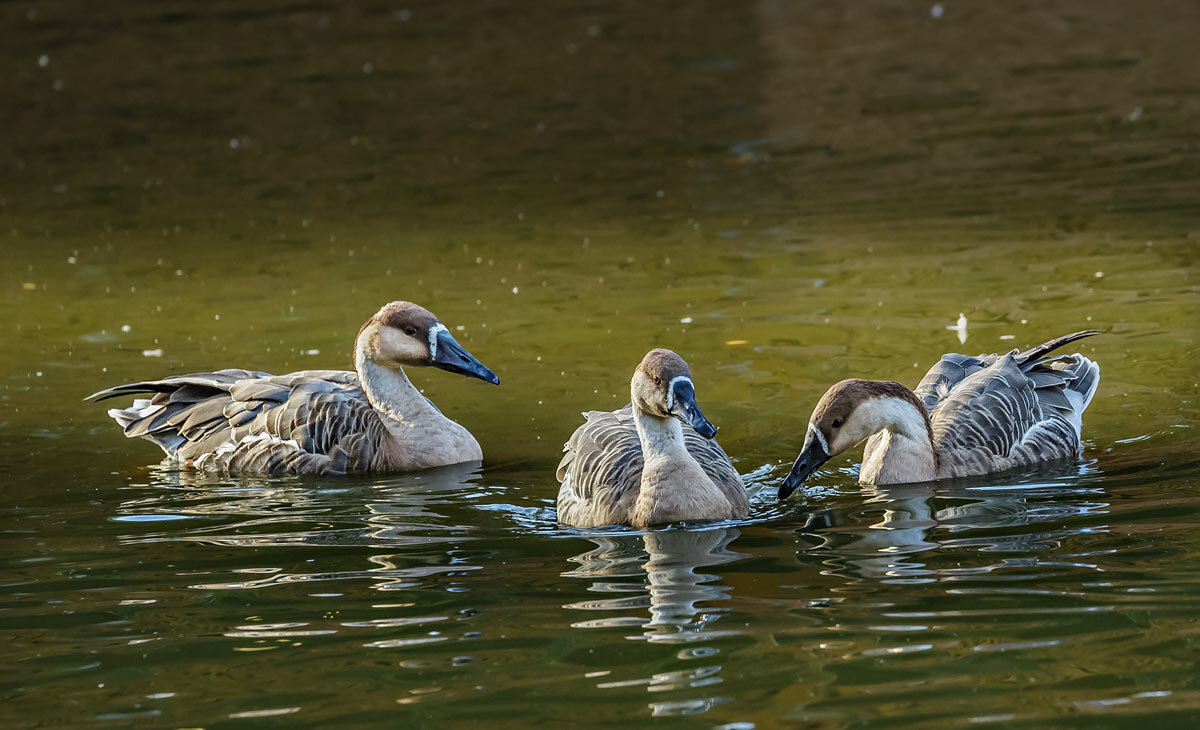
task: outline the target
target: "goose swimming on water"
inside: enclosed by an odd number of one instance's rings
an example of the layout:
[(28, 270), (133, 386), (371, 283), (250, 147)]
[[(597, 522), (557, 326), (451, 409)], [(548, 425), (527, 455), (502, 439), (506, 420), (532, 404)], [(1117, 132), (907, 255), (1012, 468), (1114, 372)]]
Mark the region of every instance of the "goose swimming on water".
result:
[(459, 345), (435, 315), (415, 304), (399, 301), (387, 304), (361, 326), (354, 348), (355, 371), (311, 370), (276, 376), (265, 372), (231, 369), (132, 383), (103, 390), (87, 398), (98, 401), (127, 395), (154, 394), (149, 398), (136, 399), (131, 406), (107, 411), (130, 437), (146, 438), (161, 447), (169, 457), (202, 469), (240, 473), (280, 474), (409, 471), (483, 459), (479, 443), (464, 427), (444, 416), (408, 379), (402, 366), (431, 366), (498, 385), (498, 377)]
[(826, 461), (867, 438), (859, 483), (881, 485), (978, 475), (1081, 454), (1082, 414), (1093, 398), (1099, 382), (1099, 365), (1081, 354), (1047, 357), (1053, 350), (1100, 332), (1088, 329), (1060, 337), (1026, 351), (970, 356), (947, 354), (926, 374), (914, 392), (896, 382), (851, 379), (837, 383), (826, 392), (812, 413), (803, 446), (791, 470), (778, 490), (779, 499), (785, 499)]
[(685, 361), (669, 349), (652, 349), (638, 365), (631, 382), (631, 404), (615, 412), (590, 411), (583, 414), (586, 420), (567, 441), (556, 475), (561, 484), (557, 500), (558, 520), (564, 524), (588, 527), (617, 524), (639, 527), (684, 520), (718, 520), (743, 517), (748, 513), (748, 502), (742, 479), (714, 437), (717, 430), (697, 406), (690, 369)]

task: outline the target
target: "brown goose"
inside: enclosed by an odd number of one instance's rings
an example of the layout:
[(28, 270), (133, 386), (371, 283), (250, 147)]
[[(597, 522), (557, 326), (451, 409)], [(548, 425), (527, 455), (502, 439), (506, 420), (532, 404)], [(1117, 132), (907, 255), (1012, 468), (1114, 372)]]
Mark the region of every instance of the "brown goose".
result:
[(977, 475), (1078, 455), (1081, 451), (1082, 414), (1092, 400), (1099, 382), (1099, 365), (1078, 353), (1060, 357), (1046, 357), (1055, 349), (1100, 332), (1088, 330), (1062, 336), (1024, 352), (970, 356), (947, 354), (927, 373), (914, 392), (895, 382), (848, 379), (827, 390), (812, 413), (802, 450), (778, 491), (779, 499), (785, 499), (828, 459), (867, 439), (859, 483), (880, 485)]
[(275, 376), (265, 372), (229, 369), (120, 385), (88, 396), (87, 400), (101, 400), (128, 395), (152, 393), (153, 397), (136, 399), (131, 406), (107, 411), (130, 436), (153, 440), (169, 457), (199, 468), (234, 473), (287, 474), (409, 471), (482, 459), (480, 445), (464, 427), (446, 417), (412, 385), (401, 366), (430, 366), (498, 384), (498, 377), (462, 348), (431, 312), (410, 302), (393, 302), (384, 306), (362, 326), (354, 344), (355, 371), (311, 370)]
[(717, 520), (744, 517), (749, 510), (743, 481), (715, 439), (716, 427), (706, 419), (697, 404), (690, 369), (681, 357), (667, 349), (650, 350), (635, 371), (631, 384), (631, 404), (615, 412), (590, 411), (583, 414), (586, 420), (567, 441), (556, 475), (561, 484), (557, 502), (559, 522), (573, 526), (630, 525), (638, 527), (684, 520)]

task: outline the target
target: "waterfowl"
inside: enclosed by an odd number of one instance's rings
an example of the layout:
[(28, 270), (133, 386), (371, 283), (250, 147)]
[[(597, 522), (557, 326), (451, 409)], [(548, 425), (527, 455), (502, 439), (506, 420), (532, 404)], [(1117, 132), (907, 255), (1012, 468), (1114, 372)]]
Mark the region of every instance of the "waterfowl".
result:
[(126, 436), (146, 438), (161, 447), (167, 456), (189, 465), (217, 472), (282, 474), (410, 471), (483, 459), (479, 444), (466, 428), (448, 418), (409, 381), (402, 366), (429, 366), (498, 384), (498, 377), (458, 344), (449, 331), (431, 312), (411, 302), (395, 301), (384, 306), (361, 326), (354, 345), (355, 371), (309, 370), (276, 376), (266, 372), (232, 369), (176, 376), (115, 386), (87, 397), (97, 401), (134, 394), (154, 394), (149, 398), (136, 399), (131, 406), (107, 411), (124, 429)]
[(850, 379), (835, 384), (821, 398), (811, 416), (801, 452), (777, 493), (784, 500), (826, 461), (866, 439), (859, 483), (881, 485), (978, 475), (1081, 454), (1082, 414), (1092, 400), (1099, 382), (1099, 365), (1080, 354), (1048, 358), (1053, 350), (1100, 332), (1090, 329), (1059, 337), (1024, 352), (970, 356), (948, 353), (926, 374), (914, 392), (897, 382)]
[(585, 421), (568, 440), (555, 475), (561, 484), (557, 500), (558, 520), (564, 524), (587, 527), (618, 524), (640, 527), (684, 520), (717, 520), (744, 517), (749, 509), (744, 484), (729, 458), (714, 439), (716, 427), (706, 419), (696, 402), (690, 368), (682, 358), (668, 349), (653, 349), (639, 363), (631, 381), (631, 403), (615, 412), (592, 411), (584, 413)]

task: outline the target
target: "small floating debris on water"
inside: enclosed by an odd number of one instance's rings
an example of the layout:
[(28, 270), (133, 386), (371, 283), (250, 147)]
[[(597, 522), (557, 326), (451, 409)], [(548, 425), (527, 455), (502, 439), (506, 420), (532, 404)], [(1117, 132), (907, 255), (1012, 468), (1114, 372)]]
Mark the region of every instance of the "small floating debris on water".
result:
[(124, 324), (120, 328), (122, 332), (127, 333), (131, 331), (131, 326), (128, 324)]
[(67, 263), (72, 265), (77, 263), (77, 257), (72, 255), (67, 257)]
[(1138, 121), (1142, 116), (1144, 111), (1142, 106), (1136, 106), (1128, 115), (1129, 121)]
[(960, 315), (955, 325), (947, 325), (946, 330), (956, 331), (960, 343), (965, 343), (968, 335), (968, 321), (964, 314), (960, 312)]
[(688, 317), (684, 317), (680, 319), (680, 322), (684, 324), (690, 324), (693, 322), (693, 318), (689, 316)]
[(320, 355), (320, 350), (315, 348), (311, 349), (302, 350), (300, 354), (310, 356)]
[(32, 282), (22, 282), (22, 289), (32, 291), (37, 289), (36, 283)]
[(1001, 340), (1011, 340), (1015, 339), (1015, 335), (1009, 335), (1005, 334), (1007, 335), (1002, 335), (998, 338)]
[(930, 14), (932, 18), (937, 19), (941, 18), (944, 14), (944, 8), (942, 4), (934, 4), (930, 9)]
[(160, 348), (153, 349), (147, 349), (142, 351), (142, 355), (145, 357), (163, 357), (164, 351)]
[(747, 344), (748, 341), (743, 339), (737, 339), (725, 341), (725, 345), (734, 346)]
[(38, 67), (44, 68), (48, 66), (50, 62), (50, 57), (44, 54), (38, 57)]
[(1095, 278), (1103, 278), (1104, 276), (1104, 272), (1100, 271), (1098, 271), (1094, 273)]

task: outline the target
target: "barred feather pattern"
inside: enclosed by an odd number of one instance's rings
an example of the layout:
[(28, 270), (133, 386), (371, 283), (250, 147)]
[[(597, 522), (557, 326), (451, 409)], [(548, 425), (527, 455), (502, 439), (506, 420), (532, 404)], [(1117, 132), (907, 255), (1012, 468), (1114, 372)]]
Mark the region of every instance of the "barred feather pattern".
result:
[[(639, 494), (644, 461), (641, 443), (636, 428), (631, 404), (615, 412), (593, 411), (583, 413), (585, 421), (564, 445), (564, 455), (557, 468), (556, 477), (561, 484), (558, 497), (558, 521), (568, 524), (628, 524)], [(729, 502), (735, 515), (745, 515), (749, 508), (744, 485), (740, 476), (716, 440), (703, 438), (689, 425), (683, 423), (684, 441), (688, 451)]]
[(157, 444), (170, 457), (207, 469), (233, 473), (322, 474), (387, 470), (386, 451), (380, 447), (389, 436), (382, 418), (370, 405), (354, 371), (308, 370), (277, 376), (258, 371), (229, 369), (119, 385), (88, 397), (97, 401), (129, 395), (152, 394), (150, 398), (137, 398), (130, 407), (107, 412), (124, 428), (126, 436), (144, 438)]
[(1004, 355), (988, 354), (972, 357), (954, 353), (945, 355), (926, 375), (914, 391), (929, 413), (940, 478), (976, 475), (1079, 455), (1082, 450), (1082, 414), (1092, 400), (1099, 382), (1099, 365), (1079, 353), (1058, 357), (1046, 357), (1053, 349), (1099, 332), (1090, 330), (1060, 337), (1021, 353), (1015, 350)]

